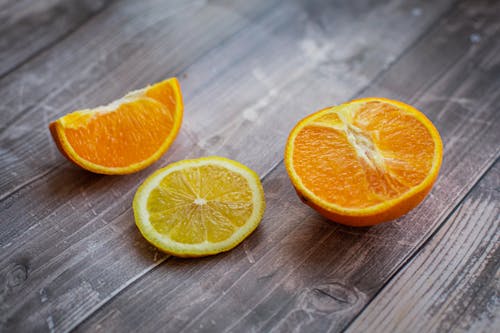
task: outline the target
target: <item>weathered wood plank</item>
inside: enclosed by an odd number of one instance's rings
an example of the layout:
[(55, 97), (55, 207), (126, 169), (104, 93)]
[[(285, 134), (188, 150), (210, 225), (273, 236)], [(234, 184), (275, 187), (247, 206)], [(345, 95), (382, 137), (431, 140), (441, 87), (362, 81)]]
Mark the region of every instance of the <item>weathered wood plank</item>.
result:
[[(275, 10), (266, 11), (266, 15), (238, 35), (213, 50), (187, 69), (181, 81), (186, 101), (186, 117), (180, 136), (162, 163), (182, 158), (216, 153), (241, 160), (263, 174), (279, 162), (286, 133), (295, 120), (323, 104), (345, 100), (356, 90), (364, 86), (403, 49), (408, 46), (446, 9), (450, 2), (421, 4), (414, 2), (401, 6), (399, 0), (374, 7), (369, 1), (356, 3), (341, 10), (333, 5), (323, 8), (323, 2), (285, 3)], [(6, 285), (3, 299), (2, 324), (10, 328), (42, 328), (50, 324), (57, 330), (65, 330), (72, 327), (115, 295), (161, 262), (165, 257), (146, 244), (136, 230), (130, 210), (131, 197), (138, 183), (149, 171), (121, 178), (91, 175), (73, 168), (57, 157), (49, 157), (50, 165), (59, 165), (58, 169), (18, 190), (1, 202), (5, 224), (0, 225), (0, 242), (4, 245), (0, 260), (0, 273), (6, 280), (13, 275), (21, 277), (14, 286)], [(98, 89), (84, 91), (84, 97), (94, 101), (105, 100), (106, 90), (119, 91), (103, 78)], [(30, 151), (37, 157), (51, 155), (51, 147), (44, 144), (45, 133), (34, 133), (30, 142), (37, 148)], [(112, 76), (152, 81), (131, 66), (110, 70)], [(151, 61), (162, 54), (156, 50), (156, 55), (144, 60), (153, 68), (147, 70), (150, 77), (161, 79), (158, 69), (169, 61), (163, 59)], [(47, 98), (47, 103), (78, 106), (81, 100), (75, 101), (67, 93)], [(306, 89), (318, 77), (322, 80), (321, 91)], [(131, 64), (145, 57), (134, 54), (120, 59)], [(16, 166), (22, 169), (22, 175), (37, 175), (23, 165), (20, 158)], [(416, 17), (411, 14), (411, 9), (418, 6), (428, 15)], [(43, 124), (43, 118), (26, 117), (22, 120), (34, 119), (32, 124)], [(263, 143), (255, 144), (255, 133), (260, 133)], [(356, 19), (358, 25), (335, 24)], [(176, 51), (168, 54), (176, 61), (180, 61)], [(80, 81), (90, 73), (75, 73)], [(61, 114), (62, 109), (51, 109), (52, 115)], [(221, 124), (232, 124), (218, 133)], [(180, 13), (176, 20), (189, 21)], [(223, 16), (214, 21), (224, 25)], [(69, 70), (70, 64), (62, 63), (61, 67)], [(276, 117), (277, 113), (285, 114), (284, 109), (288, 117)], [(240, 17), (249, 16), (238, 9)], [(153, 45), (154, 37), (145, 41)], [(352, 38), (357, 32), (364, 37)], [(235, 13), (223, 11), (232, 18)], [(131, 87), (141, 86), (137, 80)], [(262, 152), (263, 145), (267, 145), (266, 153)], [(160, 37), (163, 28), (157, 27)]]
[[(221, 103), (215, 105), (217, 109), (224, 107), (224, 104), (227, 104), (227, 101), (220, 98), (221, 102), (213, 101), (213, 96), (216, 95), (221, 95), (221, 91), (227, 90), (227, 82), (234, 80), (234, 74), (230, 75), (226, 75), (222, 80), (222, 77), (220, 86), (215, 84), (207, 88), (203, 98), (193, 100), (195, 103), (201, 100), (203, 102), (190, 106), (188, 101), (186, 108), (195, 109), (194, 111), (198, 114), (196, 117), (191, 117), (184, 126), (186, 134), (192, 139), (185, 145), (189, 146), (194, 145), (196, 149), (189, 149), (191, 154), (201, 152), (215, 153), (218, 151), (215, 149), (221, 145), (216, 135), (208, 140), (202, 139), (198, 139), (197, 136), (201, 137), (200, 133), (208, 132), (209, 133), (213, 133), (213, 129), (220, 127), (220, 123), (223, 123), (223, 116), (226, 116), (232, 120), (236, 120), (237, 123), (232, 122), (231, 125), (238, 125), (237, 128), (245, 131), (251, 135), (254, 129), (248, 127), (248, 114), (245, 114), (245, 117), (239, 117), (241, 109), (245, 109), (245, 105), (250, 104), (250, 110), (244, 110), (246, 111), (252, 111), (253, 107), (261, 105), (262, 101), (253, 102), (260, 97), (264, 100), (268, 99), (268, 96), (261, 97), (266, 90), (268, 88), (256, 79), (252, 79), (249, 83), (244, 82), (241, 86), (235, 87), (235, 91), (240, 90), (246, 91), (250, 97), (250, 101), (245, 100), (239, 105), (229, 108), (223, 112), (218, 112), (208, 119), (203, 114), (204, 109), (201, 104), (206, 103), (206, 101), (212, 101), (215, 103)], [(209, 57), (208, 61), (204, 61), (200, 67), (206, 67), (210, 69), (208, 74), (206, 70), (202, 72), (202, 68), (196, 68), (196, 65), (188, 69), (196, 72), (197, 73), (198, 71), (207, 76), (207, 81), (203, 82), (202, 86), (206, 87), (208, 81), (210, 83), (215, 74), (211, 75), (209, 73), (214, 71), (214, 68), (209, 66), (214, 58)], [(251, 32), (244, 35), (246, 39), (251, 35), (254, 35), (260, 31), (259, 37), (256, 42), (261, 42), (265, 37), (268, 31), (262, 31), (261, 27), (255, 27)], [(298, 65), (304, 66), (310, 59), (299, 53), (298, 59), (294, 59)], [(237, 42), (232, 44), (232, 47), (228, 48), (229, 50), (225, 49), (224, 53), (218, 55), (218, 56), (227, 57), (229, 53), (234, 52), (236, 46), (242, 46)], [(39, 156), (47, 155), (54, 150), (53, 145), (49, 144), (50, 150), (45, 152), (45, 144), (41, 147), (36, 147), (37, 151), (41, 149)], [(369, 24), (364, 24), (367, 30), (373, 28), (370, 24), (375, 24), (377, 17), (367, 20)], [(275, 53), (265, 54), (265, 56), (271, 56), (281, 51), (282, 44), (277, 44), (277, 47), (272, 50)], [(347, 36), (339, 36), (340, 41), (344, 41), (350, 34), (352, 29), (348, 29), (345, 33)], [(187, 96), (193, 88), (196, 90), (200, 88), (195, 86), (189, 86), (190, 81), (186, 81), (188, 85), (187, 89)], [(257, 83), (260, 83), (259, 90), (250, 92), (249, 88)], [(381, 49), (378, 49), (378, 52), (386, 51), (384, 43), (379, 42), (373, 43), (381, 46)], [(334, 88), (339, 88), (338, 90), (347, 91), (347, 87), (341, 87), (345, 83), (341, 82)], [(265, 132), (266, 128), (265, 129), (266, 124), (259, 121), (257, 123), (258, 128), (265, 128), (260, 132)], [(367, 66), (365, 70), (373, 72), (374, 68), (380, 67), (381, 63), (378, 63), (378, 66)], [(309, 43), (298, 43), (301, 45), (295, 45), (293, 51), (300, 51), (302, 44), (311, 44)], [(274, 160), (268, 161), (266, 167), (270, 167), (279, 160), (279, 158)], [(236, 151), (237, 154), (238, 145), (235, 144), (235, 147), (230, 147), (226, 148), (230, 151)], [(261, 57), (260, 64), (269, 63), (265, 57)], [(285, 75), (290, 68), (286, 67), (285, 70), (280, 71), (278, 74)], [(273, 96), (277, 93), (275, 92), (271, 94), (274, 98), (273, 102), (284, 96)], [(282, 128), (288, 128), (292, 124), (294, 120), (287, 120), (288, 124)], [(404, 35), (398, 39), (402, 43), (407, 42), (407, 41)], [(282, 148), (278, 145), (278, 147), (271, 149), (271, 151), (279, 152)], [(262, 70), (256, 69), (253, 74), (257, 77)], [(206, 149), (207, 145), (205, 141), (209, 141), (211, 145), (212, 149)], [(352, 73), (354, 77), (361, 76), (353, 69)], [(276, 64), (282, 60), (278, 59), (270, 65), (276, 67)], [(272, 106), (273, 110), (278, 110), (282, 107), (279, 105), (277, 106)], [(241, 68), (235, 69), (236, 75), (240, 75)], [(16, 200), (11, 200), (8, 198), (6, 206)], [(357, 42), (353, 42), (353, 48), (357, 50)], [(315, 40), (306, 39), (307, 42), (315, 43)], [(399, 17), (398, 22), (406, 19), (405, 17)], [(57, 161), (62, 161), (62, 157), (56, 156)], [(246, 59), (249, 63), (256, 61), (253, 59)], [(277, 15), (278, 18), (288, 17), (285, 15)], [(284, 21), (278, 21), (277, 23), (273, 21), (274, 24), (282, 24)], [(260, 151), (256, 151), (256, 152), (248, 155), (255, 155), (260, 153)], [(346, 82), (351, 88), (353, 82)], [(311, 51), (307, 50), (306, 56), (309, 56)], [(311, 71), (318, 69), (314, 67), (310, 67)], [(209, 88), (218, 88), (217, 92)], [(305, 114), (309, 110), (300, 110)], [(314, 100), (312, 99), (317, 96), (312, 96), (307, 99)], [(306, 74), (313, 76), (315, 72)], [(267, 112), (266, 116), (271, 113), (276, 113), (274, 112)], [(59, 167), (59, 163), (52, 163)], [(265, 67), (266, 71), (272, 69)], [(265, 111), (272, 108), (268, 106)], [(276, 125), (271, 128), (276, 130)], [(255, 47), (252, 43), (249, 47)], [(346, 61), (350, 62), (349, 56)], [(287, 43), (291, 41), (287, 40), (284, 42)], [(36, 121), (34, 125), (39, 125)], [(248, 49), (243, 49), (244, 51), (248, 51)], [(274, 84), (274, 82), (270, 82), (269, 84)], [(395, 45), (394, 41), (391, 45)], [(356, 53), (353, 57), (357, 57)], [(384, 61), (388, 59), (382, 58)], [(190, 129), (194, 127), (194, 131)], [(36, 139), (40, 139), (37, 135)], [(283, 138), (279, 138), (280, 140), (284, 140)], [(190, 77), (197, 75), (193, 74)], [(299, 87), (302, 88), (302, 83)], [(67, 166), (67, 163), (62, 165)], [(277, 18), (274, 16), (273, 20)], [(384, 34), (388, 32), (385, 30)], [(264, 171), (268, 169), (263, 168)], [(279, 26), (283, 29), (282, 25)], [(364, 83), (365, 81), (359, 80)], [(374, 44), (374, 50), (376, 48)], [(395, 47), (399, 47), (397, 44)], [(338, 63), (341, 63), (340, 59)], [(271, 76), (269, 79), (273, 79)], [(285, 101), (289, 103), (289, 100)], [(270, 103), (268, 100), (266, 103)], [(381, 58), (380, 54), (378, 57)], [(250, 161), (251, 159), (246, 158)], [(246, 112), (251, 113), (253, 112)]]
[(0, 78), (15, 69), (37, 53), (52, 46), (61, 39), (69, 35), (82, 24), (112, 3), (114, 1), (94, 0), (81, 1), (75, 0), (62, 0), (10, 1), (0, 4)]
[[(130, 196), (123, 200), (122, 194), (131, 192), (145, 174), (126, 179), (92, 175), (73, 168), (57, 155), (51, 155), (52, 160), (44, 165), (44, 159), (54, 151), (47, 134), (46, 123), (50, 116), (42, 116), (29, 106), (20, 105), (11, 115), (33, 112), (35, 117), (24, 115), (9, 128), (0, 142), (5, 152), (20, 149), (29, 150), (21, 168), (13, 167), (10, 174), (1, 177), (2, 182), (25, 176), (24, 171), (30, 174), (30, 165), (35, 169), (41, 166), (53, 171), (50, 176), (39, 180), (38, 184), (28, 184), (2, 202), (1, 215), (2, 224), (0, 241), (2, 259), (11, 258), (0, 265), (1, 301), (0, 327), (5, 327), (9, 295), (21, 302), (23, 297), (14, 295), (20, 291), (25, 292), (23, 281), (36, 275), (37, 264), (50, 269), (33, 281), (34, 308), (23, 308), (31, 314), (16, 323), (16, 329), (43, 329), (54, 325), (55, 329), (64, 330), (74, 322), (74, 318), (95, 304), (95, 292), (86, 288), (91, 285), (84, 283), (74, 286), (72, 294), (50, 302), (50, 311), (57, 313), (52, 306), (63, 307), (71, 305), (68, 301), (80, 302), (80, 308), (52, 317), (36, 307), (43, 297), (38, 292), (44, 293), (43, 285), (53, 281), (64, 270), (56, 270), (53, 265), (59, 265), (64, 261), (52, 259), (60, 252), (99, 229), (109, 229), (103, 233), (112, 232), (113, 227), (106, 228), (107, 212), (112, 211), (114, 217), (120, 215), (121, 205), (113, 206), (116, 201), (130, 207)], [(158, 1), (138, 4), (132, 1), (116, 9), (105, 18), (100, 17), (91, 25), (87, 26), (42, 59), (35, 59), (21, 75), (15, 73), (11, 75), (15, 83), (34, 73), (63, 78), (70, 72), (79, 77), (71, 83), (89, 85), (93, 78), (91, 74), (104, 75), (100, 84), (110, 83), (105, 74), (112, 70), (113, 62), (135, 62), (134, 70), (122, 68), (114, 72), (115, 80), (123, 73), (131, 85), (137, 80), (153, 81), (162, 79), (177, 67), (181, 68), (187, 66), (212, 47), (246, 26), (263, 12), (267, 12), (272, 2), (234, 3), (238, 11), (229, 11), (215, 2), (207, 9), (204, 2), (179, 3)], [(125, 49), (109, 47), (103, 56), (104, 49), (85, 50), (92, 55), (86, 62), (86, 66), (96, 63), (95, 54), (101, 54), (100, 67), (84, 72), (74, 71), (75, 64), (59, 54), (69, 48), (76, 54), (83, 40), (90, 43), (109, 27), (114, 27), (111, 36), (107, 35), (109, 43), (128, 44), (132, 36), (141, 37), (140, 32), (146, 35), (159, 29), (162, 33), (154, 38), (142, 38), (143, 42), (162, 42), (163, 49), (151, 53), (151, 60), (143, 54), (114, 54)], [(47, 101), (72, 105), (76, 108), (75, 94), (60, 90), (53, 94), (45, 97)], [(57, 85), (53, 80), (37, 88), (33, 82), (27, 91), (31, 92), (29, 102), (34, 104), (44, 88), (46, 94)], [(133, 265), (127, 266), (126, 277), (137, 275), (147, 267), (142, 262), (139, 270), (134, 270)], [(67, 251), (70, 256), (88, 253), (90, 244), (95, 244), (93, 240), (75, 252)], [(15, 137), (35, 133), (35, 138), (28, 139), (20, 145)], [(141, 61), (146, 61), (152, 67), (145, 73), (141, 73)], [(168, 40), (179, 42), (182, 53), (168, 45)], [(95, 225), (75, 235), (85, 224), (83, 220)], [(27, 232), (23, 241), (19, 238), (18, 227)], [(182, 26), (167, 40), (164, 36), (173, 32), (175, 25)], [(85, 300), (72, 298), (86, 292), (89, 297)], [(9, 161), (3, 155), (1, 160), (3, 170)], [(142, 21), (130, 19), (131, 15), (142, 15)], [(34, 265), (32, 259), (39, 254), (41, 261)], [(123, 279), (118, 279), (112, 289), (123, 283)], [(172, 49), (169, 54), (160, 54), (166, 48)], [(56, 66), (52, 56), (60, 57)], [(45, 64), (53, 61), (51, 71)], [(11, 97), (8, 89), (0, 92)], [(51, 110), (60, 114), (69, 110)], [(75, 261), (67, 260), (66, 264), (73, 265)], [(118, 89), (116, 84), (106, 90)], [(22, 243), (29, 246), (16, 249)], [(193, 36), (187, 40), (183, 34)], [(188, 27), (184, 21), (193, 22)], [(144, 247), (139, 246), (139, 252), (144, 251)], [(123, 235), (131, 234), (123, 229)], [(210, 33), (201, 34), (208, 28)], [(9, 114), (1, 113), (2, 119)], [(24, 196), (31, 192), (30, 199)], [(97, 212), (103, 213), (96, 219)], [(165, 21), (173, 23), (164, 26)], [(48, 291), (48, 295), (57, 296)]]
[(248, 25), (260, 15), (276, 5), (277, 0), (256, 2), (240, 1), (229, 6), (219, 2), (189, 1), (176, 0), (167, 2), (159, 0), (142, 1), (123, 1), (105, 11), (64, 41), (0, 81), (0, 157), (2, 164), (0, 175), (0, 199), (4, 197), (53, 170), (61, 161), (47, 130), (48, 123), (62, 115), (73, 110), (103, 104), (120, 97), (127, 92), (177, 74), (219, 43)]
[[(210, 331), (339, 331), (345, 327), (398, 269), (440, 225), (500, 154), (497, 143), (500, 138), (499, 124), (496, 120), (496, 111), (500, 102), (498, 71), (500, 45), (493, 41), (500, 27), (496, 23), (495, 12), (498, 8), (489, 3), (475, 3), (474, 11), (462, 5), (400, 59), (369, 88), (364, 95), (382, 95), (399, 98), (412, 102), (426, 112), (439, 128), (445, 143), (445, 158), (441, 176), (429, 198), (418, 208), (398, 221), (371, 228), (349, 228), (327, 223), (297, 199), (281, 164), (264, 181), (268, 204), (265, 219), (255, 234), (232, 252), (212, 258), (185, 260), (171, 258), (119, 294), (79, 327), (79, 331), (135, 330)], [(289, 84), (287, 92), (298, 95), (305, 87)], [(469, 36), (473, 33), (481, 33), (482, 43), (471, 43)], [(410, 73), (416, 68), (422, 69), (422, 75)], [(322, 89), (308, 81), (311, 89)]]
[(500, 227), (499, 223), (500, 207), (500, 164), (498, 161), (467, 197), (439, 231), (417, 255), (371, 303), (353, 323), (346, 332), (447, 332), (454, 331), (479, 332), (498, 332), (500, 328), (500, 306), (498, 302), (500, 283), (498, 275), (500, 268)]

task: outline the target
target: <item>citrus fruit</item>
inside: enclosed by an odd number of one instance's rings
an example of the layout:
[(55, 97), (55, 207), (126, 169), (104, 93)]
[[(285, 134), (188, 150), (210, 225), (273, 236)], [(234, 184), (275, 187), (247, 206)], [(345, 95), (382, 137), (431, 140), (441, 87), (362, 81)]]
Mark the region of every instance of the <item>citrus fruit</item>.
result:
[(220, 157), (206, 157), (197, 159), (179, 161), (157, 171), (147, 178), (137, 191), (133, 203), (133, 207), (136, 224), (143, 236), (152, 244), (166, 253), (181, 257), (197, 257), (215, 254), (232, 249), (246, 238), (258, 225), (265, 209), (264, 192), (258, 175), (247, 167), (235, 161)]
[(63, 155), (72, 162), (83, 168), (96, 173), (109, 174), (125, 174), (135, 172), (145, 168), (161, 157), (173, 142), (180, 128), (183, 111), (183, 104), (179, 84), (175, 77), (142, 89), (131, 92), (122, 98), (104, 106), (76, 111), (66, 115), (51, 123), (49, 127), (56, 144)]
[(369, 226), (400, 217), (419, 204), (430, 191), (438, 175), (442, 159), (442, 143), (438, 131), (425, 115), (413, 107), (398, 101), (381, 98), (363, 98), (337, 106), (326, 108), (303, 119), (291, 131), (285, 148), (285, 165), (290, 178), (297, 192), (303, 201), (331, 220), (351, 226)]

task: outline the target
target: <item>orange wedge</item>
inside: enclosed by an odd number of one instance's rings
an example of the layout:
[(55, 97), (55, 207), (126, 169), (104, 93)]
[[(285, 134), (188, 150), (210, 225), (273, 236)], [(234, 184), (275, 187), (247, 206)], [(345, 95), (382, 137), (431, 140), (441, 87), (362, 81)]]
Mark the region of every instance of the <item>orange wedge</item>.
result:
[(430, 191), (438, 175), (442, 160), (442, 142), (438, 131), (425, 115), (413, 107), (398, 101), (381, 98), (363, 98), (337, 106), (327, 108), (311, 115), (300, 121), (290, 133), (285, 150), (285, 163), (287, 171), (296, 190), (303, 201), (331, 220), (351, 226), (370, 226), (400, 217), (418, 205)]
[(126, 174), (136, 172), (149, 166), (161, 157), (171, 145), (177, 135), (181, 125), (183, 112), (183, 104), (180, 88), (176, 78), (172, 78), (143, 89), (131, 92), (122, 98), (107, 105), (94, 108), (76, 111), (60, 118), (50, 124), (49, 128), (57, 146), (61, 152), (68, 160), (85, 169), (96, 173), (107, 174)]

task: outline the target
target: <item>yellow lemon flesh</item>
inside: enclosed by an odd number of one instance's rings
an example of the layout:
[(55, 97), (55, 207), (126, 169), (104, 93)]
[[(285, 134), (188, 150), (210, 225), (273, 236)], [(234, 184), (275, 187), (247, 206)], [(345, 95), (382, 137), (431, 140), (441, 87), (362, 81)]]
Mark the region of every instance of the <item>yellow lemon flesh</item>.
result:
[(243, 241), (260, 224), (265, 208), (264, 192), (259, 177), (254, 171), (235, 161), (220, 157), (207, 157), (196, 159), (179, 161), (155, 172), (139, 187), (134, 198), (133, 207), (136, 224), (144, 237), (152, 244), (166, 253), (181, 257), (198, 257), (211, 255), (230, 250)]

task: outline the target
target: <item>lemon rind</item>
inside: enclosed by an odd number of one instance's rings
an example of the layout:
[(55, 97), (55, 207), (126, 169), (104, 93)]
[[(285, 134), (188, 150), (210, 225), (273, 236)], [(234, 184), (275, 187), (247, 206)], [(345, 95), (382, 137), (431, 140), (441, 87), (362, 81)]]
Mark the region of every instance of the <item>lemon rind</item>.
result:
[[(166, 167), (156, 171), (150, 176), (146, 180), (138, 189), (134, 198), (133, 207), (136, 224), (143, 236), (152, 244), (164, 252), (181, 257), (197, 257), (211, 255), (230, 250), (239, 244), (250, 234), (255, 230), (260, 223), (265, 209), (264, 191), (258, 175), (252, 170), (240, 163), (223, 157), (212, 156), (189, 160), (184, 160), (170, 164)], [(238, 228), (236, 232), (229, 238), (221, 242), (214, 243), (206, 241), (202, 243), (194, 244), (189, 244), (181, 243), (171, 240), (168, 236), (158, 233), (154, 228), (149, 221), (149, 213), (147, 210), (147, 201), (152, 190), (156, 188), (163, 178), (172, 172), (184, 169), (188, 167), (196, 167), (206, 165), (217, 165), (228, 169), (243, 176), (247, 181), (252, 193), (252, 200), (254, 207), (252, 214), (243, 226)]]

